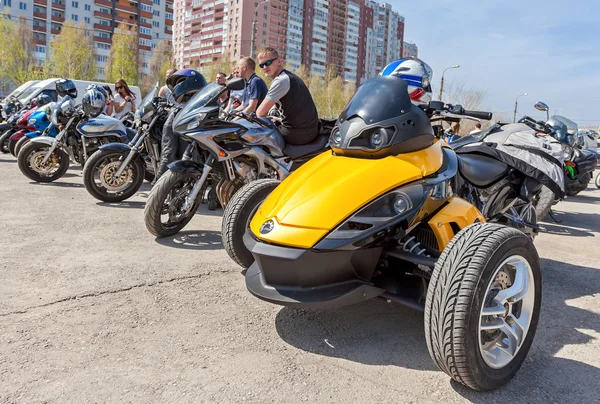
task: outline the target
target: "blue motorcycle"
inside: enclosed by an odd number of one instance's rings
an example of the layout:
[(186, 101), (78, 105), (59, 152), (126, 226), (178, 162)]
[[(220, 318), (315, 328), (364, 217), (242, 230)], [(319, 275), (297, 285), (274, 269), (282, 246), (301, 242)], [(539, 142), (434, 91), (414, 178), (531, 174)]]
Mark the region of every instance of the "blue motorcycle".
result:
[(34, 138), (41, 136), (48, 136), (54, 138), (58, 135), (57, 127), (51, 123), (49, 116), (51, 115), (51, 107), (34, 112), (29, 118), (28, 124), (36, 129), (36, 131), (26, 133), (15, 145), (15, 156), (17, 156), (22, 147)]

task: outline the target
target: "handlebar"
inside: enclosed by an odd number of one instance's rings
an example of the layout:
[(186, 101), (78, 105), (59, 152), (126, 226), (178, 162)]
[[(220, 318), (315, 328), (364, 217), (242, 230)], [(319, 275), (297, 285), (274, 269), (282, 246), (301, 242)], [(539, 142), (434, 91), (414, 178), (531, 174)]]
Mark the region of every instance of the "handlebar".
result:
[(491, 120), (493, 115), (491, 112), (479, 111), (469, 110), (465, 110), (463, 114), (469, 116), (480, 119), (487, 120)]

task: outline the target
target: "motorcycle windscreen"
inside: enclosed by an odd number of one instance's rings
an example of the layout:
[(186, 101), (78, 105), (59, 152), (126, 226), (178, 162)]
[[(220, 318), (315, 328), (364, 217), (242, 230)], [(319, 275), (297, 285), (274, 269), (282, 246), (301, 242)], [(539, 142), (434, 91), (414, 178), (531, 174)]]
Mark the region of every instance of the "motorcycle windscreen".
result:
[(173, 122), (173, 128), (177, 133), (179, 129), (183, 130), (188, 122), (195, 118), (201, 108), (205, 107), (208, 103), (216, 97), (223, 87), (214, 82), (209, 84), (208, 84), (199, 91), (190, 99), (179, 113), (178, 113)]
[[(399, 186), (419, 179), (438, 170), (442, 166), (443, 157), (440, 142), (420, 152), (422, 156), (412, 153), (373, 160), (362, 159), (333, 155), (329, 150), (306, 163), (284, 180), (268, 197), (252, 219), (250, 227), (254, 235), (262, 240), (281, 245), (305, 248), (310, 248), (352, 214), (379, 196)], [(264, 222), (271, 219), (275, 222), (274, 229), (267, 234), (261, 234), (260, 229)]]
[(393, 118), (411, 110), (412, 105), (408, 92), (407, 82), (397, 77), (383, 76), (379, 76), (370, 79), (360, 86), (340, 116), (340, 120), (346, 120), (356, 116), (360, 117), (367, 124), (385, 121)]

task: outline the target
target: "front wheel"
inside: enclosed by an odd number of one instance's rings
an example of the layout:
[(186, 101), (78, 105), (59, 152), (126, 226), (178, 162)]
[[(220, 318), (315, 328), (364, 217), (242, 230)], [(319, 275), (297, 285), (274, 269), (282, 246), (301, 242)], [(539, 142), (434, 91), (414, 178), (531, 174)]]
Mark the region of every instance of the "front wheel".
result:
[(88, 192), (96, 199), (106, 202), (119, 202), (127, 199), (134, 195), (142, 185), (144, 178), (144, 169), (137, 158), (132, 160), (118, 178), (114, 176), (120, 167), (127, 154), (122, 152), (97, 150), (85, 163), (83, 171), (83, 176), (84, 184)]
[(51, 146), (44, 143), (34, 142), (30, 142), (21, 149), (17, 159), (19, 168), (24, 175), (35, 182), (51, 182), (62, 177), (66, 172), (70, 163), (68, 154), (60, 148), (56, 148), (44, 165), (43, 161), (45, 156), (48, 152)]
[(595, 184), (598, 189), (600, 189), (600, 173), (598, 173), (595, 180)]
[(542, 288), (542, 274), (538, 255), (530, 239), (523, 233), (515, 229), (492, 223), (476, 223), (460, 231), (447, 246), (437, 262), (427, 291), (425, 313), (425, 332), (428, 349), (437, 366), (458, 382), (474, 390), (483, 391), (499, 388), (511, 380), (521, 367), (531, 346), (539, 320)]
[(576, 196), (582, 191), (586, 189), (592, 177), (592, 173), (587, 173), (581, 181), (578, 177), (576, 180), (568, 180), (566, 184), (566, 194), (569, 196)]
[(192, 218), (197, 210), (201, 200), (202, 190), (195, 199), (189, 206), (184, 207), (186, 200), (198, 178), (199, 177), (186, 173), (168, 171), (161, 176), (151, 191), (146, 204), (144, 213), (146, 226), (149, 232), (158, 237), (163, 237), (175, 234), (185, 227)]
[(8, 154), (10, 151), (8, 144), (10, 137), (14, 132), (10, 129), (9, 129), (2, 133), (0, 137), (0, 151), (1, 153)]
[(273, 179), (260, 179), (245, 185), (236, 192), (233, 197), (226, 206), (222, 222), (222, 239), (224, 247), (231, 259), (244, 268), (248, 268), (254, 261), (253, 256), (243, 243), (243, 236), (247, 229), (254, 214), (262, 203), (273, 190), (279, 185), (280, 181)]
[(18, 157), (18, 155), (23, 146), (30, 142), (31, 139), (27, 137), (22, 137), (24, 138), (19, 139), (15, 146), (15, 156)]

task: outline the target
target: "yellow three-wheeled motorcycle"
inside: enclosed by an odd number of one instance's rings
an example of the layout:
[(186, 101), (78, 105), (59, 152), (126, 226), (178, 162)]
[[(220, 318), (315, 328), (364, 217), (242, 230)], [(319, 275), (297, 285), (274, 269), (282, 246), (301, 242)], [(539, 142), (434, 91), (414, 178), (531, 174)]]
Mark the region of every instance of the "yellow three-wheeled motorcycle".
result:
[[(235, 261), (248, 268), (245, 277), (248, 290), (259, 298), (276, 304), (309, 308), (325, 308), (353, 304), (380, 297), (424, 311), (426, 339), (430, 354), (439, 367), (457, 381), (473, 389), (486, 390), (500, 387), (514, 376), (525, 359), (535, 334), (540, 311), (542, 284), (540, 261), (532, 242), (537, 229), (532, 201), (543, 185), (505, 163), (482, 153), (458, 154), (439, 138), (441, 127), (432, 127), (431, 116), (448, 112), (445, 104), (432, 102), (427, 109), (411, 104), (405, 81), (392, 77), (376, 77), (364, 83), (342, 113), (330, 137), (331, 150), (309, 161), (281, 183), (266, 179), (248, 184), (235, 194), (225, 211), (222, 233), (226, 250)], [(489, 114), (455, 108), (453, 112), (489, 119)]]

